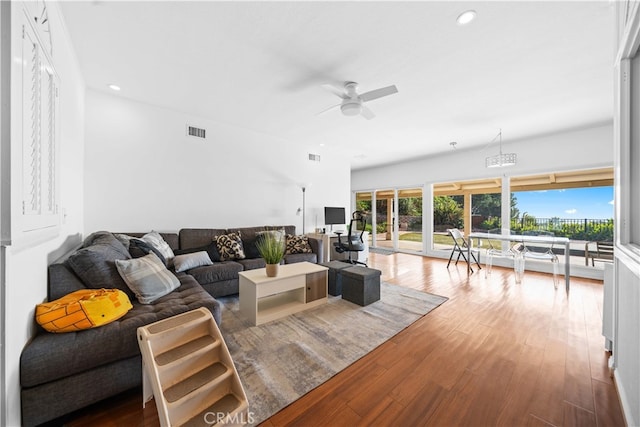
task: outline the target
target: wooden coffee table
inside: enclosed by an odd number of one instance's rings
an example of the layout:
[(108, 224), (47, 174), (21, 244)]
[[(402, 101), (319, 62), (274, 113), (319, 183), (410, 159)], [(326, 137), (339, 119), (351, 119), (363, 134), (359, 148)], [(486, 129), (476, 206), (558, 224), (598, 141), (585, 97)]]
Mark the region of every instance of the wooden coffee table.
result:
[(255, 325), (257, 325), (326, 303), (327, 299), (327, 267), (307, 262), (280, 265), (277, 277), (267, 277), (265, 268), (245, 271), (239, 273), (239, 297), (240, 313)]

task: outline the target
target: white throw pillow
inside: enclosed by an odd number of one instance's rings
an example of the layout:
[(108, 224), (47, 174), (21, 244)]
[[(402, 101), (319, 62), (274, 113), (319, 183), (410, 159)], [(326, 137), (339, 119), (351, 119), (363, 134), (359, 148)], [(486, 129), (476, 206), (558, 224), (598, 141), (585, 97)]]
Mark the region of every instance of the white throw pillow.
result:
[(155, 231), (145, 234), (141, 239), (155, 248), (166, 260), (168, 265), (171, 265), (171, 261), (174, 257), (174, 254), (171, 248), (159, 233)]
[(175, 271), (180, 272), (188, 270), (194, 268), (202, 266), (212, 265), (213, 263), (210, 258), (206, 251), (200, 251), (198, 252), (190, 253), (188, 254), (178, 255), (174, 257), (174, 263)]

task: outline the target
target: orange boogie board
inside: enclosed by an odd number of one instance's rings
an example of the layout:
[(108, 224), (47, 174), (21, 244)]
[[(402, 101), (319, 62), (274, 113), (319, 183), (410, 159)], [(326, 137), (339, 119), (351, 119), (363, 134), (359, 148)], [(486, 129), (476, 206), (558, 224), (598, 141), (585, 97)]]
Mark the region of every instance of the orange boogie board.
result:
[(37, 305), (35, 314), (37, 323), (41, 325), (46, 331), (57, 333), (72, 332), (97, 327), (111, 322), (125, 315), (133, 307), (128, 297), (123, 291), (116, 289), (83, 289), (71, 293), (51, 302), (42, 303)]

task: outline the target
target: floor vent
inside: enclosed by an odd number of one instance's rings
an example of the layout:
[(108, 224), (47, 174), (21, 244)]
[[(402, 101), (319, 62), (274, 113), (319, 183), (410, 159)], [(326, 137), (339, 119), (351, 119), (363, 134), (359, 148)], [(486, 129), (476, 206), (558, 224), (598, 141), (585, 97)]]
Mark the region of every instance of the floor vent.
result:
[(310, 153), (309, 152), (308, 157), (310, 161), (320, 162), (320, 155), (318, 154), (314, 154)]
[(206, 137), (205, 135), (206, 131), (205, 129), (199, 128), (192, 126), (187, 125), (187, 135), (205, 139)]

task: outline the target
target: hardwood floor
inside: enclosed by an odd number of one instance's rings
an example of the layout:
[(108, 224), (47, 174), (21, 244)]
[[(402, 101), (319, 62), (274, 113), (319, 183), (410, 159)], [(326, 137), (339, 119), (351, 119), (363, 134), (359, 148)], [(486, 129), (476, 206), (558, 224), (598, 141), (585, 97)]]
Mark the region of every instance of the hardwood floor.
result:
[[(512, 270), (497, 267), (486, 280), (482, 271), (467, 277), (464, 263), (446, 269), (446, 261), (407, 254), (371, 254), (369, 266), (382, 270), (382, 280), (448, 297), (448, 301), (337, 375), (264, 422), (264, 427), (329, 425), (432, 426), (472, 425), (477, 426), (624, 426), (624, 421), (616, 391), (608, 369), (601, 331), (602, 281), (572, 278), (570, 294), (566, 294), (563, 286), (554, 291), (551, 275), (527, 272), (522, 284), (515, 285)], [(158, 426), (158, 420), (153, 403), (141, 410), (141, 391), (135, 391), (79, 412), (64, 420), (67, 426)]]

